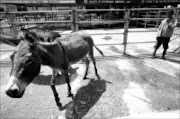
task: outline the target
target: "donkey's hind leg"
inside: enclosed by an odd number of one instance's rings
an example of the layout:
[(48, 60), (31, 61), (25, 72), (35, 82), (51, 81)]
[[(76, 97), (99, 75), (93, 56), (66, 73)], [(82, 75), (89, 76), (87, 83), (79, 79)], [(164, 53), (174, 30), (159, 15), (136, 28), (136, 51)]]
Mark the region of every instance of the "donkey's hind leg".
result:
[(53, 69), (53, 73), (51, 79), (50, 85), (54, 95), (56, 103), (60, 110), (62, 109), (62, 104), (60, 102), (60, 98), (59, 100), (58, 94), (56, 90), (55, 83), (55, 79), (58, 74), (58, 71), (55, 69)]
[(100, 77), (97, 70), (96, 63), (94, 56), (93, 46), (90, 46), (89, 51), (89, 56), (91, 59), (94, 65), (95, 74), (98, 80), (99, 78), (100, 80)]
[(66, 82), (68, 86), (68, 97), (72, 97), (72, 100), (74, 100), (74, 97), (71, 91), (70, 81), (67, 69), (65, 69), (64, 72)]
[(84, 80), (87, 79), (87, 75), (89, 67), (89, 61), (87, 57), (85, 57), (84, 60), (86, 64), (86, 68), (84, 78), (83, 77)]

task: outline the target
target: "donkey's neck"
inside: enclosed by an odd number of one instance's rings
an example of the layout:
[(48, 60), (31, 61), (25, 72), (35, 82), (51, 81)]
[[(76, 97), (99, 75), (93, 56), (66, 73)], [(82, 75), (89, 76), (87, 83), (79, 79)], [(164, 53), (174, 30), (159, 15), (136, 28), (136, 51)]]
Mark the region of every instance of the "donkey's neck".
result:
[(39, 55), (41, 59), (43, 65), (47, 65), (53, 68), (57, 68), (61, 67), (62, 64), (63, 66), (64, 61), (63, 63), (61, 56), (62, 58), (63, 53), (62, 55), (62, 49), (63, 48), (59, 47), (59, 43), (55, 41), (50, 43), (46, 42), (42, 42), (38, 43), (38, 47), (37, 45)]

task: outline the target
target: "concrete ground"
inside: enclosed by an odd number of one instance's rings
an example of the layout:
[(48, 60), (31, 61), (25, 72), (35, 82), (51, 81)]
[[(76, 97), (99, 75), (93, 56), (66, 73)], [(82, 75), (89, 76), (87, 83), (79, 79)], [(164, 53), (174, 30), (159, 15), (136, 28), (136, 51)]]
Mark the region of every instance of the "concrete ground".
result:
[[(11, 68), (11, 64), (9, 61), (9, 57), (14, 47), (5, 44), (1, 44), (0, 61), (1, 59), (0, 72), (0, 83), (1, 87), (0, 106), (1, 104), (0, 113), (2, 119), (6, 118), (8, 119), (12, 118), (23, 119), (38, 118), (57, 119), (72, 118), (73, 116), (77, 119), (96, 119), (94, 118), (104, 119), (134, 118), (180, 118), (179, 112), (180, 106), (179, 102), (180, 98), (180, 57), (177, 50), (180, 46), (180, 38), (175, 38), (180, 35), (180, 30), (176, 30), (174, 35), (171, 42), (170, 41), (168, 52), (165, 60), (160, 59), (162, 52), (162, 47), (158, 50), (156, 59), (152, 59), (152, 54), (155, 43), (156, 32), (152, 31), (153, 29), (130, 29), (127, 41), (131, 43), (127, 45), (126, 51), (127, 55), (123, 55), (124, 46), (120, 43), (123, 43), (123, 30), (120, 29), (108, 30), (101, 29), (103, 30), (87, 30), (88, 33), (92, 34), (95, 44), (102, 50), (106, 57), (101, 57), (99, 53), (95, 50), (95, 53), (99, 75), (101, 76), (102, 80), (96, 80), (92, 63), (90, 64), (90, 68), (88, 74), (89, 79), (83, 80), (82, 78), (84, 74), (85, 66), (83, 63), (79, 63), (72, 66), (74, 68), (68, 71), (71, 75), (71, 84), (74, 95), (76, 93), (74, 104), (70, 98), (67, 98), (67, 86), (63, 77), (59, 77), (57, 81), (57, 89), (62, 103), (64, 107), (64, 110), (59, 111), (54, 99), (53, 94), (49, 85), (52, 70), (46, 66), (42, 66), (40, 73), (27, 88), (23, 97), (19, 99), (13, 99), (7, 96), (4, 92), (8, 79)], [(65, 34), (69, 33), (69, 31), (58, 32)]]

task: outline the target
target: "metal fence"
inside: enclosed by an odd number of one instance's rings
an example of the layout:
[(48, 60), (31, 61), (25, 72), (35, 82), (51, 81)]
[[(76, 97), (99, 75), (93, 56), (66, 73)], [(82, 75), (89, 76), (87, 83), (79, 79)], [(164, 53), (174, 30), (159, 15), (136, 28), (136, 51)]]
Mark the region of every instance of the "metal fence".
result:
[[(178, 25), (180, 22), (180, 8), (135, 8), (133, 9), (81, 9), (69, 10), (65, 10), (57, 11), (59, 10), (53, 11), (30, 11), (10, 12), (2, 12), (1, 15), (3, 15), (8, 20), (8, 24), (6, 25), (1, 25), (1, 29), (8, 28), (12, 29), (12, 30), (16, 36), (17, 35), (19, 27), (23, 27), (31, 25), (40, 25), (44, 24), (45, 26), (49, 24), (64, 24), (70, 26), (72, 31), (77, 31), (81, 25), (90, 24), (90, 25), (97, 24), (115, 24), (119, 23), (123, 24), (124, 28), (124, 32), (118, 34), (123, 34), (123, 41), (122, 45), (124, 45), (123, 53), (125, 54), (126, 52), (126, 47), (128, 43), (128, 37), (129, 27), (130, 23), (135, 22), (137, 23), (135, 24), (141, 24), (145, 26), (143, 27), (147, 27), (148, 25), (152, 25), (152, 27), (156, 27), (157, 28), (162, 19), (166, 18), (166, 12), (169, 10), (174, 10), (176, 19), (178, 19)], [(92, 13), (97, 13), (100, 12), (121, 12), (123, 15), (122, 19), (115, 19), (117, 20), (105, 18), (107, 19), (104, 19), (97, 17), (92, 19), (93, 15)], [(88, 16), (89, 13), (92, 16), (88, 17), (84, 16)], [(178, 39), (179, 35), (177, 35)]]

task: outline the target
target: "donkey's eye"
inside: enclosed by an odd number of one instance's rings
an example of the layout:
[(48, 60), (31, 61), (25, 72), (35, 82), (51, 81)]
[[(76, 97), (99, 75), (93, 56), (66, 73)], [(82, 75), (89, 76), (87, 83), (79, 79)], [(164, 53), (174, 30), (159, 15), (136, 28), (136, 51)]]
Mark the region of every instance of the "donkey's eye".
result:
[(29, 64), (33, 62), (34, 60), (34, 58), (30, 58), (24, 62), (26, 63), (24, 64)]

